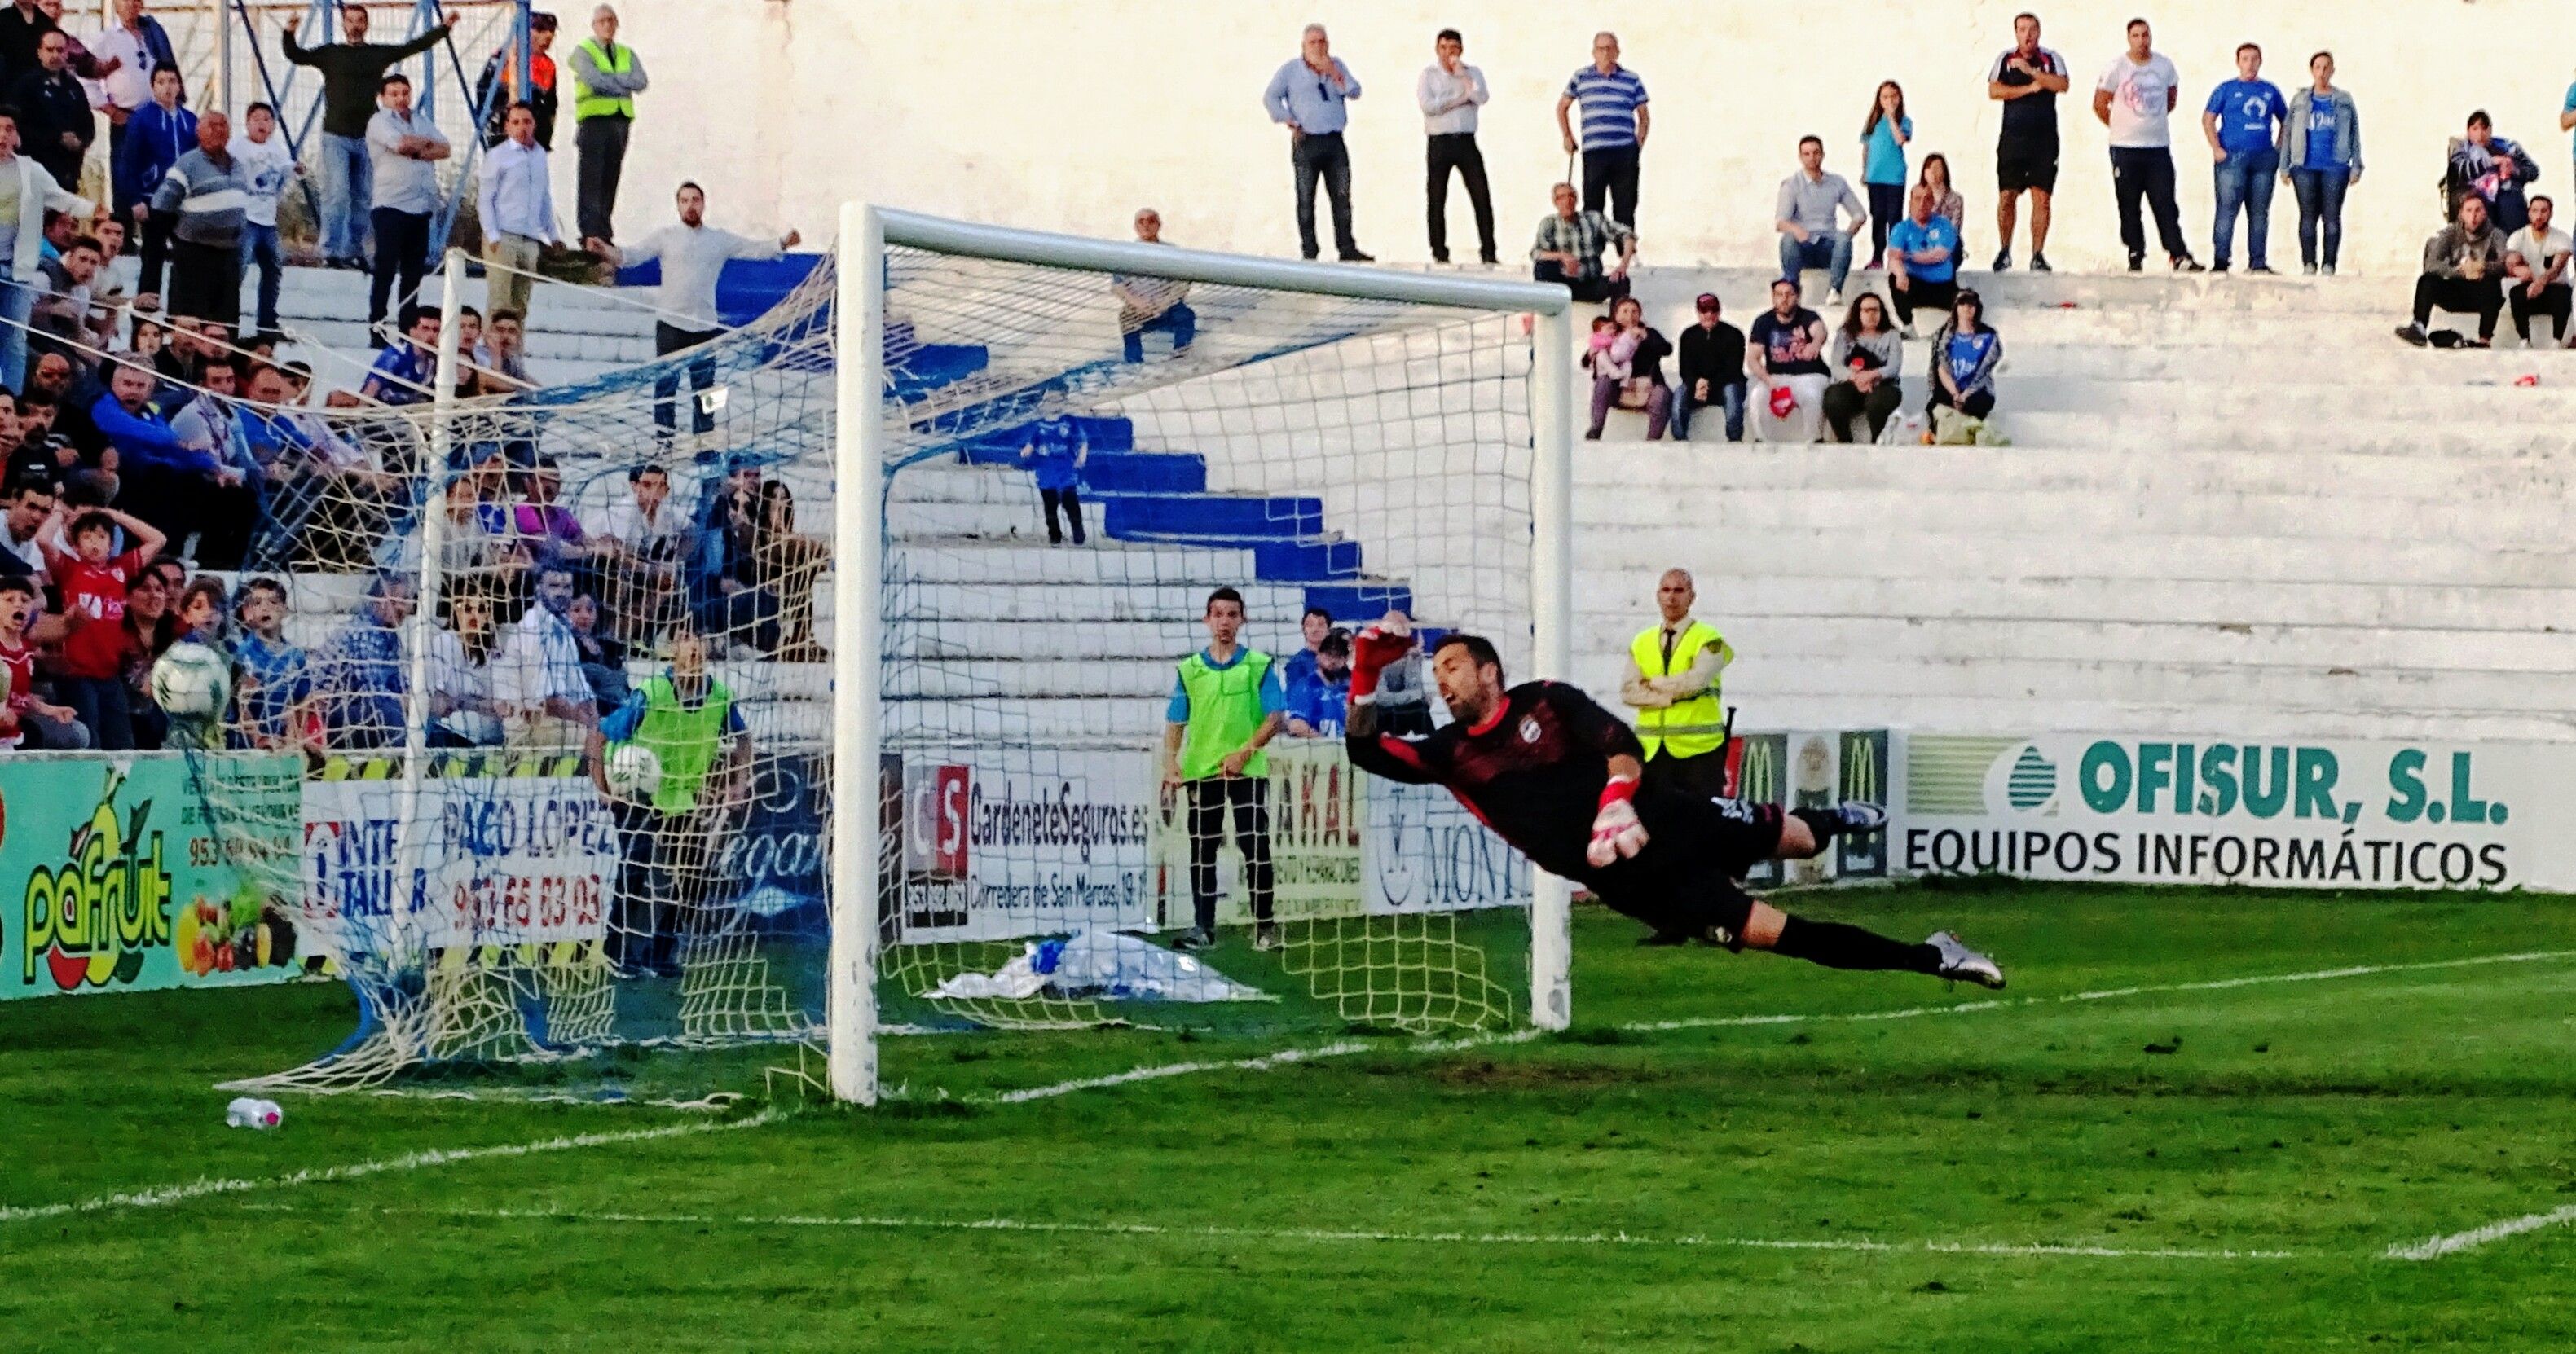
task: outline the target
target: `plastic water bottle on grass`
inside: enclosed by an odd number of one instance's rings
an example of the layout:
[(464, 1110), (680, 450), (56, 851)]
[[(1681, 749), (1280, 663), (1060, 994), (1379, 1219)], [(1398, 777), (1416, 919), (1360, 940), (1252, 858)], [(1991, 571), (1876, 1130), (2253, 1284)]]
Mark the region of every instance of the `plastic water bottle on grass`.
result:
[(227, 1106), (226, 1123), (230, 1127), (264, 1130), (278, 1127), (282, 1121), (282, 1108), (272, 1101), (245, 1096), (233, 1099)]

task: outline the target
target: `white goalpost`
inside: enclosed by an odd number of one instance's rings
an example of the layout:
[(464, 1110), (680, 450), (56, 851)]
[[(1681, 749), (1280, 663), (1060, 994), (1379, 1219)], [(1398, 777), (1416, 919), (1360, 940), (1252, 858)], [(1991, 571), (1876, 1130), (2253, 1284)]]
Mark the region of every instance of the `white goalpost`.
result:
[[(1042, 878), (1061, 839), (1013, 832), (1030, 785), (1068, 805), (1114, 799), (1115, 755), (1098, 750), (1098, 706), (1067, 721), (1011, 709), (1014, 690), (1053, 705), (1049, 681), (1162, 714), (1151, 655), (1188, 653), (1198, 593), (1244, 561), (1265, 599), (1293, 594), (1352, 628), (1392, 601), (1431, 627), (1489, 632), (1522, 675), (1570, 680), (1573, 310), (1563, 289), (1527, 282), (1301, 263), (1019, 231), (851, 203), (841, 215), (832, 750), (842, 784), (835, 801), (828, 1067), (835, 1097), (873, 1103), (887, 1006), (986, 1027), (1038, 1028), (1144, 1019), (1100, 996), (1151, 972), (1050, 987), (1034, 971), (1072, 960), (1028, 939), (1070, 933), (1082, 960), (1100, 959), (1099, 928), (1165, 929), (1179, 906), (1180, 847), (1156, 853), (1153, 907), (1094, 903), (1095, 879)], [(1508, 900), (1526, 913), (1524, 952), (1507, 956), (1466, 908), (1408, 913), (1411, 898), (1280, 899), (1280, 973), (1307, 977), (1307, 996), (1350, 1025), (1416, 1030), (1514, 1020), (1559, 1030), (1570, 1020), (1568, 885), (1542, 877)], [(1385, 806), (1322, 738), (1275, 754), (1267, 807), (1291, 837), (1309, 833), (1320, 800), (1327, 839), (1356, 846), (1366, 877), (1313, 889), (1414, 877), (1432, 850), (1482, 852), (1483, 869), (1510, 872), (1471, 824), (1448, 824), (1439, 848), (1408, 840), (1441, 810), (1423, 799)], [(1023, 547), (1003, 514), (1036, 506), (1014, 474), (1047, 420), (1065, 420), (1090, 466), (1091, 545), (1081, 564)], [(923, 807), (977, 806), (949, 861), (919, 839)], [(1059, 656), (981, 652), (965, 628), (1047, 635)], [(1261, 955), (1220, 948), (1206, 963), (1236, 966), (1248, 992), (1274, 985)], [(1245, 638), (1258, 648), (1291, 649), (1289, 617), (1261, 615)], [(1239, 831), (1227, 845), (1233, 895), (1256, 869)], [(1159, 821), (1199, 817), (1165, 788)], [(1486, 963), (1527, 975), (1498, 998)], [(1123, 951), (1102, 963), (1152, 969), (1160, 960)], [(1023, 972), (982, 973), (1018, 945)], [(883, 797), (856, 792), (874, 774)]]

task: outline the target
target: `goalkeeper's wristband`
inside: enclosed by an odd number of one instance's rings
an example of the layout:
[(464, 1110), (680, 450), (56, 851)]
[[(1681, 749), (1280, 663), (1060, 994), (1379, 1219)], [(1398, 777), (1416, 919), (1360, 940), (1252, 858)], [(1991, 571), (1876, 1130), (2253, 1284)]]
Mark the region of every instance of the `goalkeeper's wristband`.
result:
[(1615, 803), (1625, 803), (1631, 801), (1638, 787), (1637, 778), (1614, 776), (1608, 780), (1600, 796), (1598, 807), (1604, 809)]

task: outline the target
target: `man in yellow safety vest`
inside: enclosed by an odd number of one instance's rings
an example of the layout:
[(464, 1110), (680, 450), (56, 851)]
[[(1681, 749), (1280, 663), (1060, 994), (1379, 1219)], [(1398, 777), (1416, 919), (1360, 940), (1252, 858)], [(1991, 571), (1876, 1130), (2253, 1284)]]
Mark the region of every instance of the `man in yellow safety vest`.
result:
[(593, 11), (592, 37), (579, 44), (570, 59), (578, 157), (577, 226), (582, 239), (614, 242), (612, 216), (635, 109), (634, 96), (648, 87), (648, 77), (634, 48), (616, 43), (619, 19), (613, 7), (603, 3)]
[(1659, 782), (1703, 799), (1726, 795), (1724, 764), (1726, 721), (1720, 693), (1721, 675), (1735, 652), (1714, 628), (1690, 616), (1696, 592), (1690, 573), (1675, 567), (1661, 574), (1656, 594), (1662, 620), (1634, 637), (1621, 689), (1622, 701), (1637, 710), (1636, 731), (1645, 752), (1644, 775), (1648, 783)]

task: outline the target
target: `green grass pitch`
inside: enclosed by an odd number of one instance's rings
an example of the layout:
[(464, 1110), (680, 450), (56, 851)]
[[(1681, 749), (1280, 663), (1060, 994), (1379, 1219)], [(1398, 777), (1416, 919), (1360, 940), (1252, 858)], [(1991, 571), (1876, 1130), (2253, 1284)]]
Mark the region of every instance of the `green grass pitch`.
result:
[[(1999, 996), (1906, 975), (1844, 975), (1766, 956), (1633, 948), (1634, 926), (1590, 908), (1576, 918), (1577, 1027), (1568, 1035), (1429, 1052), (1386, 1037), (1357, 1052), (993, 1103), (991, 1092), (1151, 1064), (1225, 1061), (1291, 1045), (1137, 1031), (891, 1040), (885, 1078), (909, 1097), (872, 1113), (782, 1100), (721, 1115), (656, 1109), (365, 1095), (291, 1099), (279, 1132), (227, 1131), (214, 1081), (298, 1063), (347, 1031), (346, 993), (318, 986), (55, 1000), (0, 1006), (0, 1350), (62, 1350), (1204, 1350), (2567, 1350), (2576, 1331), (2576, 905), (2529, 896), (2471, 900), (1976, 885), (1808, 895), (1793, 906), (1913, 935), (1947, 924), (2003, 959), (2014, 982)], [(2553, 1217), (2419, 1261), (2388, 1253), (2509, 1219)]]

